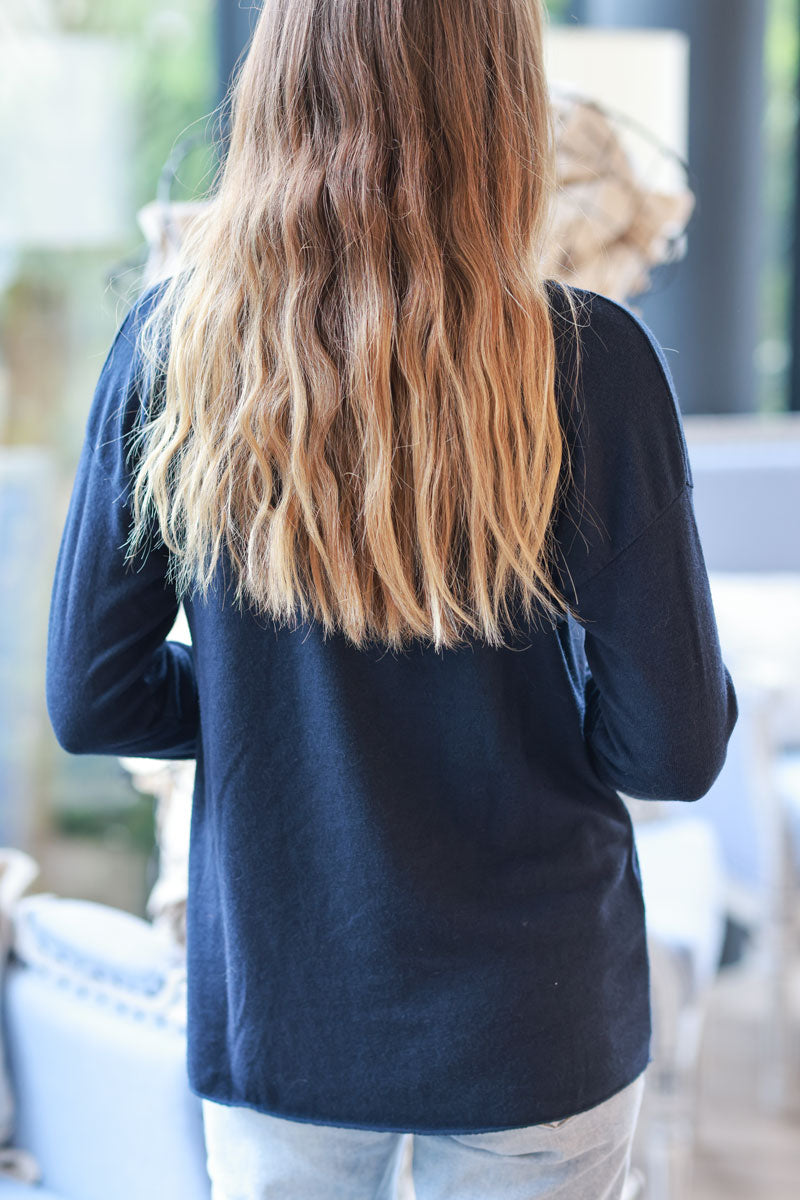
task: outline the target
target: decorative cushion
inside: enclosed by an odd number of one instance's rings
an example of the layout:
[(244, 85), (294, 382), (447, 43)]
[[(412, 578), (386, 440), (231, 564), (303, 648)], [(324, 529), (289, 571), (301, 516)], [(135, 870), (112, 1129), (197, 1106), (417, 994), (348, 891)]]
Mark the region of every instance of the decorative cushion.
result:
[(58, 897), (48, 892), (22, 898), (16, 907), (13, 953), (24, 965), (48, 974), (60, 984), (87, 996), (131, 1010), (140, 1016), (150, 1015), (160, 1023), (167, 1022), (185, 1030), (185, 965), (166, 932), (131, 914), (92, 901)]
[(8, 1179), (0, 1177), (0, 1200), (63, 1200), (63, 1197), (52, 1191), (41, 1187)]
[[(10, 847), (0, 847), (0, 991), (3, 987), (5, 967), (12, 944), (15, 908), (21, 895), (39, 873), (39, 867), (33, 858), (21, 851)], [(14, 1119), (14, 1101), (10, 1082), (7, 1071), (5, 1047), (0, 1036), (0, 1146), (5, 1146), (12, 1136)]]
[[(22, 894), (39, 873), (39, 868), (34, 859), (22, 851), (4, 846), (0, 851), (0, 994), (4, 995), (4, 974), (13, 939), (15, 910)], [(0, 1036), (0, 1147), (0, 1182), (14, 1179), (32, 1183), (39, 1179), (38, 1165), (31, 1156), (9, 1144), (14, 1133), (15, 1115), (15, 1101), (8, 1072), (6, 1048)]]

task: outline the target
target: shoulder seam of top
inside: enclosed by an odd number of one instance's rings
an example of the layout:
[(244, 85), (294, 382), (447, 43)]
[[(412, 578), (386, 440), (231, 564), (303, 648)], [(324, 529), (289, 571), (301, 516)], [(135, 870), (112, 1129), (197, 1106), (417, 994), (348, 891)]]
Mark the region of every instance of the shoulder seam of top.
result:
[(593, 582), (616, 562), (620, 557), (626, 553), (660, 521), (686, 494), (692, 495), (693, 485), (688, 481), (684, 481), (676, 495), (650, 519), (644, 528), (637, 534), (622, 548), (614, 554), (612, 558), (597, 571), (582, 582), (579, 586), (584, 588)]
[(691, 466), (685, 441), (685, 435), (681, 425), (678, 410), (679, 408), (676, 389), (654, 344), (655, 336), (643, 320), (635, 314), (624, 304), (601, 292), (592, 292), (591, 295), (600, 299), (625, 315), (629, 324), (635, 326), (645, 337), (646, 343), (667, 391), (669, 397), (673, 423), (681, 448), (684, 471), (684, 481), (688, 487), (692, 486)]

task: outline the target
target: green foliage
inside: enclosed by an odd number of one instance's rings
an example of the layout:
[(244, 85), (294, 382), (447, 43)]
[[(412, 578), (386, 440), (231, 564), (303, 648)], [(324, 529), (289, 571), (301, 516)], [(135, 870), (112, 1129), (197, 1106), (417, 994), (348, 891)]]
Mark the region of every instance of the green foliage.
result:
[(764, 229), (763, 240), (764, 260), (761, 294), (761, 341), (757, 359), (761, 372), (759, 406), (764, 411), (781, 411), (788, 405), (788, 375), (791, 356), (789, 317), (795, 188), (795, 161), (798, 114), (797, 81), (800, 50), (800, 21), (796, 0), (769, 0), (765, 51), (765, 105), (763, 167)]
[(546, 6), (550, 19), (554, 24), (563, 21), (569, 8), (569, 0), (546, 0)]
[(135, 852), (149, 854), (155, 844), (154, 802), (152, 797), (142, 795), (125, 807), (74, 806), (53, 808), (53, 831), (64, 837), (80, 837), (120, 843)]
[[(196, 133), (205, 130), (216, 99), (216, 67), (213, 43), (213, 23), (209, 0), (183, 0), (184, 7), (192, 11), (188, 38), (183, 42), (167, 36), (151, 37), (147, 50), (139, 59), (139, 73), (135, 85), (138, 104), (137, 185), (137, 203), (143, 203), (153, 197), (160, 170), (177, 141), (189, 132)], [(210, 166), (209, 158), (199, 154), (189, 158), (180, 174), (185, 191), (192, 194), (201, 186)]]
[[(214, 40), (214, 0), (170, 0), (165, 4), (156, 0), (59, 0), (57, 11), (61, 27), (67, 32), (100, 34), (124, 39), (131, 48), (133, 69), (127, 84), (135, 122), (133, 201), (136, 209), (154, 197), (159, 173), (176, 142), (187, 132), (201, 130), (216, 102), (217, 76)], [(194, 155), (181, 173), (181, 182), (189, 193), (203, 186), (212, 163), (210, 156)]]

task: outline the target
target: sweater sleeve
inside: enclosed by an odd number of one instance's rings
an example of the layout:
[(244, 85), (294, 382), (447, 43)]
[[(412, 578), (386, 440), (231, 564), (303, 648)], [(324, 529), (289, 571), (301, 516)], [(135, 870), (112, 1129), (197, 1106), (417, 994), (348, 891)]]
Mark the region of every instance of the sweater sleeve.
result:
[(46, 702), (55, 737), (67, 751), (77, 754), (106, 754), (174, 759), (195, 757), (199, 732), (199, 709), (192, 647), (166, 639), (179, 611), (179, 600), (167, 577), (168, 553), (162, 541), (154, 541), (131, 562), (124, 563), (124, 547), (130, 529), (129, 480), (125, 458), (125, 438), (141, 409), (136, 366), (136, 332), (154, 294), (146, 292), (120, 327), (100, 375), (91, 407), (58, 552), (50, 604), (46, 661)]
[(584, 622), (586, 658), (590, 669), (586, 694), (585, 737), (596, 772), (607, 784), (636, 798), (693, 801), (706, 794), (722, 769), (738, 710), (731, 676), (723, 663), (707, 574), (694, 515), (691, 485), (685, 483), (677, 496), (634, 541), (580, 589), (579, 614)]
[(587, 319), (582, 329), (583, 380), (573, 443), (575, 476), (559, 529), (559, 541), (565, 548), (564, 589), (583, 628), (587, 671), (584, 729), (588, 753), (601, 780), (618, 790), (642, 799), (695, 800), (706, 793), (721, 770), (738, 711), (732, 680), (723, 662), (705, 562), (695, 520), (691, 466), (674, 381), (662, 346), (644, 321), (619, 302), (585, 290), (579, 292)]

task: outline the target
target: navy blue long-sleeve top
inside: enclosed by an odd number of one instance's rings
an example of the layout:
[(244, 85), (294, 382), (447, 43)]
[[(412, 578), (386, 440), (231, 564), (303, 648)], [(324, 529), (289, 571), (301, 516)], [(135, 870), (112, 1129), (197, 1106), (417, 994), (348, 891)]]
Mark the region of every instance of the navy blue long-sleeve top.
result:
[(723, 659), (693, 510), (691, 472), (673, 383), (662, 348), (639, 316), (599, 293), (573, 289), (583, 304), (581, 391), (569, 400), (570, 344), (562, 335), (566, 301), (550, 284), (559, 355), (559, 390), (573, 465), (573, 483), (556, 516), (559, 576), (579, 615), (525, 631), (506, 649), (473, 640), (461, 649), (361, 650), (309, 621), (291, 631), (234, 607), (222, 568), (208, 597), (184, 600), (192, 646), (168, 639), (180, 605), (167, 577), (168, 551), (156, 540), (133, 568), (122, 561), (131, 513), (126, 438), (147, 407), (138, 376), (137, 329), (159, 292), (150, 288), (124, 320), (102, 370), (91, 407), (55, 570), (48, 632), (46, 699), (56, 738), (71, 753), (196, 759), (187, 910), (187, 1071), (195, 1094), (297, 1120), (380, 1130), (475, 1132), (556, 1120), (599, 1103), (630, 1082), (650, 1061), (651, 1028), (644, 910), (631, 820), (621, 795), (688, 802), (706, 793), (722, 767), (738, 708)]

